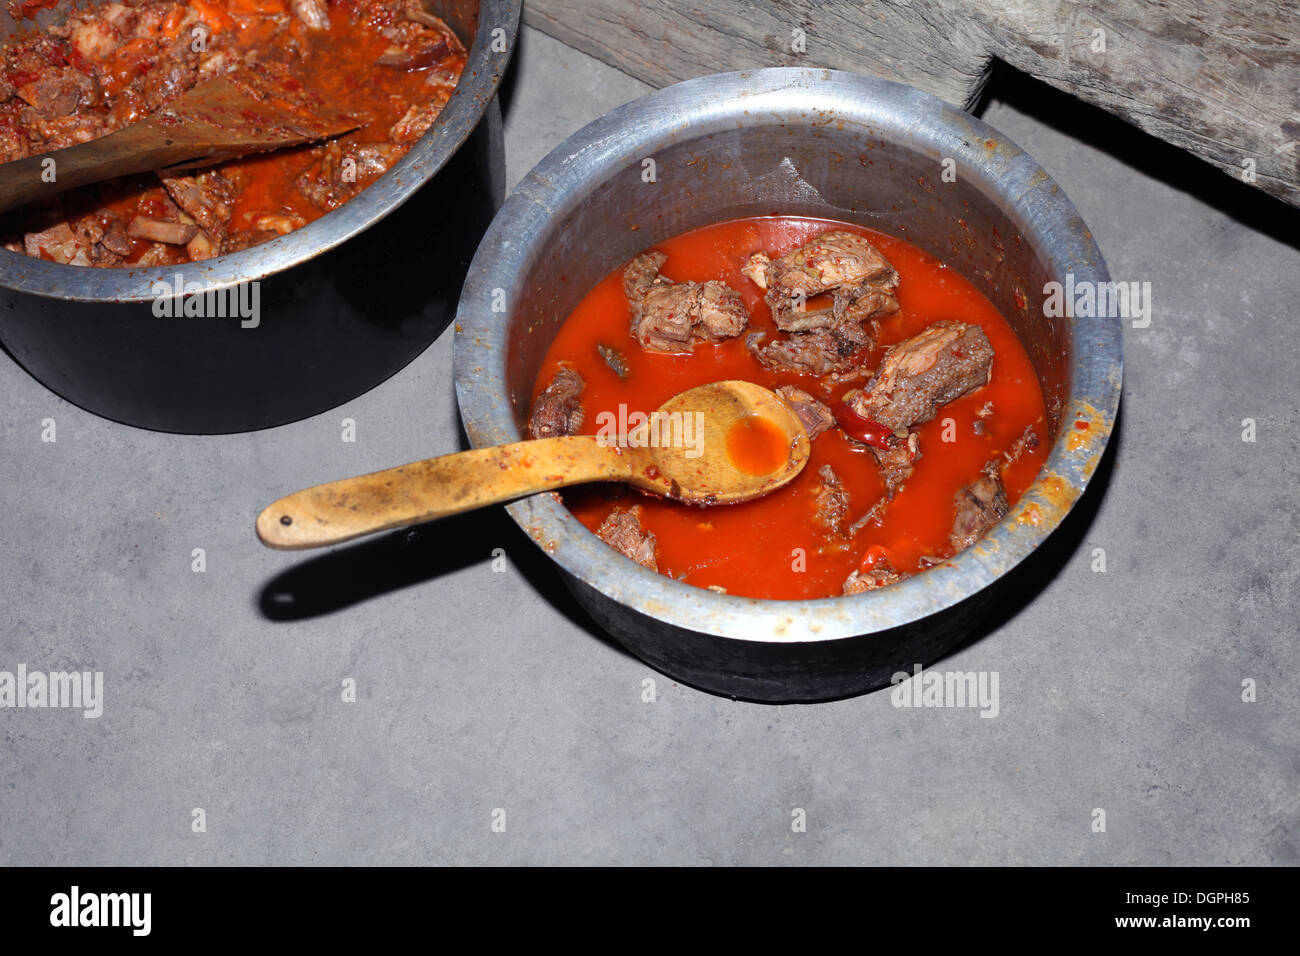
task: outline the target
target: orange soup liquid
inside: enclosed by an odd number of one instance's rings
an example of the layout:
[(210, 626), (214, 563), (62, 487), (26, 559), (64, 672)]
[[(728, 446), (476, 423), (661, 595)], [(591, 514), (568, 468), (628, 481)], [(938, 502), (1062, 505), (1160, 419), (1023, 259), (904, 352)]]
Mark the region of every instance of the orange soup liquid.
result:
[[(661, 272), (674, 281), (719, 279), (742, 294), (751, 315), (750, 328), (778, 336), (762, 291), (739, 271), (749, 255), (760, 248), (776, 259), (832, 227), (857, 232), (876, 245), (900, 273), (899, 312), (878, 320), (877, 340), (866, 365), (875, 370), (886, 348), (945, 318), (980, 325), (995, 351), (990, 384), (941, 408), (934, 420), (916, 426), (922, 456), (904, 487), (887, 506), (881, 524), (867, 523), (847, 544), (831, 542), (814, 518), (820, 467), (830, 464), (851, 496), (849, 523), (858, 520), (886, 491), (871, 456), (836, 428), (813, 440), (809, 463), (792, 483), (766, 497), (737, 505), (703, 508), (655, 498), (621, 486), (595, 485), (565, 491), (564, 502), (593, 532), (614, 508), (640, 504), (642, 526), (656, 536), (659, 571), (699, 587), (720, 586), (732, 594), (775, 600), (837, 596), (851, 571), (871, 564), (883, 545), (898, 571), (923, 571), (922, 557), (948, 555), (956, 492), (977, 478), (983, 465), (1007, 449), (1031, 425), (1040, 443), (1002, 473), (1008, 499), (1013, 504), (1036, 477), (1050, 447), (1043, 398), (1027, 353), (1005, 319), (972, 284), (938, 260), (905, 241), (859, 226), (806, 218), (764, 217), (723, 222), (672, 238), (653, 248), (669, 256)], [(771, 388), (793, 384), (831, 406), (865, 379), (826, 390), (815, 376), (767, 370), (748, 353), (742, 336), (714, 345), (698, 342), (692, 354), (671, 355), (643, 351), (632, 335), (620, 267), (590, 291), (562, 327), (543, 360), (533, 398), (548, 384), (563, 361), (583, 376), (584, 433), (595, 434), (601, 412), (651, 412), (675, 394), (696, 386), (725, 379), (747, 380)], [(728, 436), (728, 448), (761, 471), (770, 465), (769, 437), (757, 425), (746, 434)], [(599, 355), (600, 344), (623, 352), (628, 375), (621, 379)], [(979, 409), (990, 401), (994, 409), (982, 435), (973, 431)]]

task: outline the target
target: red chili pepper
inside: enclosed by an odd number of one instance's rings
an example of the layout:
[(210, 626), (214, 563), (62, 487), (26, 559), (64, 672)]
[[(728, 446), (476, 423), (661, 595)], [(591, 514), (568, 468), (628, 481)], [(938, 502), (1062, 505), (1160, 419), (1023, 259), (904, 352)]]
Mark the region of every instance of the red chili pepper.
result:
[(888, 447), (888, 438), (893, 435), (893, 430), (857, 413), (846, 403), (842, 401), (833, 406), (833, 414), (841, 428), (851, 437), (861, 442), (884, 449)]

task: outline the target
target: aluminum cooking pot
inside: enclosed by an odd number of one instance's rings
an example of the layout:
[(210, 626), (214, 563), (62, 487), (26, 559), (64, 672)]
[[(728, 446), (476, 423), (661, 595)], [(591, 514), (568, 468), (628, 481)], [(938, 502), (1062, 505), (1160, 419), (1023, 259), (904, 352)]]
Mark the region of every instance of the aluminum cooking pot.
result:
[[(301, 229), (250, 249), (179, 267), (98, 269), (40, 261), (0, 248), (0, 343), (34, 377), (68, 400), (100, 415), (141, 427), (177, 432), (220, 433), (267, 427), (306, 417), (345, 402), (388, 378), (422, 352), (450, 322), (468, 263), (505, 190), (500, 111), (495, 95), (515, 43), (521, 0), (438, 0), (430, 5), (469, 46), (468, 62), (455, 93), (429, 132), (387, 173), (352, 200)], [(257, 319), (155, 315), (154, 303), (159, 282), (226, 292), (257, 287)], [(41, 25), (60, 22), (78, 4), (64, 0), (36, 18)], [(9, 14), (0, 10), (0, 38), (10, 38), (16, 26)]]
[[(737, 217), (776, 213), (851, 221), (907, 239), (966, 275), (1000, 309), (1026, 346), (1047, 401), (1050, 456), (1036, 481), (1001, 524), (974, 546), (945, 564), (878, 591), (816, 600), (775, 601), (712, 593), (651, 572), (609, 548), (572, 516), (554, 494), (534, 496), (509, 506), (515, 521), (554, 559), (577, 598), (599, 624), (630, 651), (672, 678), (721, 694), (763, 701), (819, 700), (886, 686), (894, 673), (931, 663), (967, 637), (988, 603), (989, 587), (1037, 548), (1069, 512), (1098, 466), (1117, 412), (1123, 370), (1119, 319), (1071, 318), (1043, 309), (1047, 282), (1108, 282), (1106, 266), (1079, 214), (1041, 166), (997, 131), (935, 97), (896, 83), (835, 71), (779, 68), (703, 77), (672, 86), (617, 109), (569, 138), (536, 167), (502, 207), (472, 263), (457, 315), (455, 376), (464, 427), (474, 447), (519, 440), (542, 357), (571, 310), (598, 280), (648, 246), (686, 230)], [(654, 182), (642, 175), (653, 159)]]

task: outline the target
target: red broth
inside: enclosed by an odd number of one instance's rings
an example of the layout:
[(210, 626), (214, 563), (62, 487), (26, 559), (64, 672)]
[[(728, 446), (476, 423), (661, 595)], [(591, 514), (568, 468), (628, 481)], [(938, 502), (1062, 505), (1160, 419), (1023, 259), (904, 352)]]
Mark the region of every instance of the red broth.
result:
[[(677, 236), (652, 248), (669, 256), (661, 273), (676, 281), (719, 279), (741, 293), (751, 314), (750, 327), (777, 335), (763, 292), (739, 271), (751, 253), (762, 248), (775, 259), (832, 227), (857, 232), (876, 245), (900, 273), (899, 312), (878, 320), (877, 341), (866, 363), (876, 369), (885, 349), (943, 318), (980, 325), (995, 351), (990, 384), (941, 408), (933, 420), (914, 427), (923, 454), (910, 478), (888, 506), (881, 525), (867, 524), (846, 544), (835, 544), (813, 519), (819, 467), (830, 464), (851, 494), (850, 522), (859, 519), (885, 492), (872, 458), (837, 427), (813, 440), (810, 462), (790, 485), (764, 498), (736, 505), (701, 508), (656, 498), (622, 486), (592, 485), (565, 491), (564, 503), (593, 532), (616, 506), (642, 505), (641, 525), (656, 536), (659, 571), (699, 587), (719, 586), (731, 594), (772, 599), (804, 599), (839, 595), (850, 572), (871, 566), (885, 547), (897, 571), (924, 571), (923, 557), (949, 554), (955, 493), (979, 476), (981, 466), (1009, 447), (1031, 425), (1041, 441), (1002, 473), (1008, 500), (1013, 504), (1035, 479), (1050, 446), (1043, 397), (1028, 355), (1005, 319), (971, 283), (937, 259), (901, 239), (851, 224), (795, 217), (761, 217), (724, 222)], [(714, 345), (697, 342), (693, 353), (677, 355), (642, 351), (632, 334), (620, 267), (593, 288), (564, 323), (542, 362), (533, 398), (550, 382), (562, 361), (583, 375), (584, 433), (596, 434), (601, 412), (650, 412), (678, 392), (713, 381), (742, 378), (765, 386), (796, 385), (831, 405), (861, 381), (826, 390), (815, 376), (767, 370), (748, 353), (742, 336)], [(626, 356), (627, 378), (620, 378), (600, 356), (598, 345), (613, 346)], [(976, 412), (988, 401), (995, 407), (982, 435), (975, 433)], [(758, 458), (764, 454), (757, 436), (740, 436)]]

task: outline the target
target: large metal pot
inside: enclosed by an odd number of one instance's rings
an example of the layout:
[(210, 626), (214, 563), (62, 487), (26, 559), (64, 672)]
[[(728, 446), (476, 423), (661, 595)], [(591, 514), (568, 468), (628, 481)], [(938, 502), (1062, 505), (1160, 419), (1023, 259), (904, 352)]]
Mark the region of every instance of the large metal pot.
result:
[[(457, 90), (433, 127), (396, 166), (350, 202), (298, 231), (244, 251), (177, 268), (99, 269), (44, 262), (0, 249), (0, 343), (27, 371), (64, 398), (98, 414), (141, 427), (189, 433), (219, 433), (267, 427), (306, 417), (345, 402), (389, 377), (421, 353), (450, 322), (467, 266), (505, 191), (500, 112), (495, 95), (515, 42), (521, 0), (441, 0), (432, 6), (472, 47)], [(179, 282), (222, 291), (257, 282), (258, 319), (174, 317), (154, 314), (158, 282), (175, 288)], [(63, 0), (37, 22), (60, 22), (77, 3)], [(9, 15), (0, 11), (0, 36), (9, 37), (15, 26)]]
[[(857, 222), (909, 239), (973, 280), (1003, 312), (1027, 348), (1047, 401), (1052, 451), (1040, 477), (1000, 526), (953, 561), (888, 588), (855, 596), (802, 601), (767, 601), (712, 593), (648, 571), (599, 542), (550, 494), (512, 504), (514, 520), (557, 562), (578, 599), (602, 627), (635, 654), (675, 679), (716, 692), (756, 700), (817, 700), (857, 693), (887, 684), (894, 673), (933, 662), (966, 636), (988, 601), (989, 587), (1034, 550), (1058, 526), (1090, 480), (1110, 435), (1122, 385), (1121, 330), (1117, 319), (1050, 318), (1043, 313), (1044, 287), (1048, 281), (1106, 282), (1106, 265), (1076, 210), (1037, 162), (986, 124), (917, 89), (842, 72), (782, 68), (704, 77), (676, 85), (619, 108), (569, 138), (535, 168), (500, 211), (472, 264), (457, 316), (456, 381), (464, 426), (475, 447), (519, 439), (541, 357), (569, 312), (596, 281), (639, 251), (664, 238), (713, 222), (756, 214), (802, 214)], [(956, 182), (944, 182), (944, 166), (956, 172)], [(654, 160), (654, 183), (642, 174)]]

